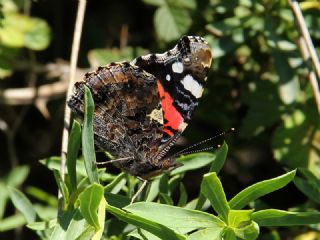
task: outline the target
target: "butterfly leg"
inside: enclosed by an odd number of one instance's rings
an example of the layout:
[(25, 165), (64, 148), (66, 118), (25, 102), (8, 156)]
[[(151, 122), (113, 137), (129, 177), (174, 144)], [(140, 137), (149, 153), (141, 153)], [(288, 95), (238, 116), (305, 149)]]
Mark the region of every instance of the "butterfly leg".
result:
[(102, 165), (112, 163), (124, 161), (127, 161), (133, 159), (133, 157), (123, 157), (125, 158), (120, 158), (112, 160), (101, 162), (96, 162), (97, 165)]
[(131, 205), (139, 195), (146, 186), (148, 182), (149, 181), (138, 177), (139, 180), (143, 181), (142, 185), (140, 187), (136, 193), (135, 193), (131, 199), (130, 204)]

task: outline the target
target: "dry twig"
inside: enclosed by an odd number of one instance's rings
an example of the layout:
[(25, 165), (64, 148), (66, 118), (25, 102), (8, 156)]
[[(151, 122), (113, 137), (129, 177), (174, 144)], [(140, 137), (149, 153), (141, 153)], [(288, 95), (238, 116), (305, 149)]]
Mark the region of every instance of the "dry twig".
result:
[(306, 62), (311, 58), (313, 65), (314, 71), (311, 66), (310, 68), (309, 66), (309, 77), (310, 83), (312, 87), (316, 102), (318, 111), (320, 114), (320, 92), (318, 83), (317, 78), (320, 79), (320, 66), (319, 59), (316, 52), (313, 44), (308, 30), (305, 23), (299, 4), (296, 0), (288, 0), (289, 4), (294, 15), (297, 23), (300, 30), (301, 36), (299, 40), (300, 51), (301, 51), (303, 57)]

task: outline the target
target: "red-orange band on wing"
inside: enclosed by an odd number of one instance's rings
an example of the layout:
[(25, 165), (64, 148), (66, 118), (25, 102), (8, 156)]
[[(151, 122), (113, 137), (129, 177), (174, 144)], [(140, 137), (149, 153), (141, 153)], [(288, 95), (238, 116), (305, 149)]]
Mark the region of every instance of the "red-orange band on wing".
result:
[(176, 133), (171, 130), (178, 132), (180, 126), (183, 122), (184, 121), (182, 116), (178, 110), (173, 106), (173, 100), (169, 93), (165, 92), (165, 91), (160, 81), (157, 81), (157, 82), (159, 93), (161, 100), (162, 108), (165, 122), (163, 132), (167, 133), (170, 136), (172, 136)]

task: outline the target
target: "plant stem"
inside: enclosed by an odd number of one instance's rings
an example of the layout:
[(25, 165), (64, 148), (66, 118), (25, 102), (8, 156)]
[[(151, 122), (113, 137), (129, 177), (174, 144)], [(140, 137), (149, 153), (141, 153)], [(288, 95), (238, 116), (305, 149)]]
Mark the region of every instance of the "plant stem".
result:
[[(78, 59), (80, 43), (82, 33), (82, 29), (83, 23), (86, 7), (86, 0), (78, 0), (79, 4), (78, 3), (77, 15), (76, 19), (73, 39), (71, 56), (70, 67), (70, 71), (69, 82), (66, 99), (69, 99), (72, 93), (75, 80), (75, 76)], [(71, 117), (71, 111), (68, 107), (66, 101), (65, 105), (64, 116), (64, 125), (62, 139), (61, 154), (61, 158), (60, 173), (63, 180), (64, 178), (67, 152), (69, 136), (69, 129)], [(62, 212), (61, 203), (59, 204), (58, 213), (58, 217)], [(63, 195), (59, 192), (58, 194), (59, 202), (61, 202), (60, 199)]]
[(319, 59), (313, 44), (308, 30), (301, 11), (299, 4), (296, 0), (288, 0), (290, 6), (297, 23), (300, 30), (303, 40), (299, 39), (300, 49), (305, 60), (311, 57), (311, 59), (313, 64), (314, 72), (310, 67), (309, 72), (310, 70), (309, 77), (310, 83), (312, 87), (316, 102), (318, 111), (320, 114), (320, 93), (317, 78), (320, 79), (320, 66)]

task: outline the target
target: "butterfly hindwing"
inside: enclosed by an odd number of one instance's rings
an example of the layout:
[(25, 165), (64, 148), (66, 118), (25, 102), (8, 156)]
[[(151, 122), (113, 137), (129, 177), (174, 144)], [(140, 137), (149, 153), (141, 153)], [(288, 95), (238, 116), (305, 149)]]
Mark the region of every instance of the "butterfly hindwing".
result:
[[(91, 90), (95, 102), (94, 119), (95, 143), (102, 149), (109, 152), (118, 158), (132, 156), (133, 158), (146, 159), (157, 151), (162, 137), (163, 123), (163, 119), (157, 82), (154, 76), (137, 67), (126, 62), (107, 65), (99, 68), (95, 71), (87, 74), (85, 80), (76, 84), (76, 92), (68, 102), (69, 106), (80, 115), (83, 115), (84, 84)], [(145, 156), (135, 156), (135, 154), (140, 154)]]

